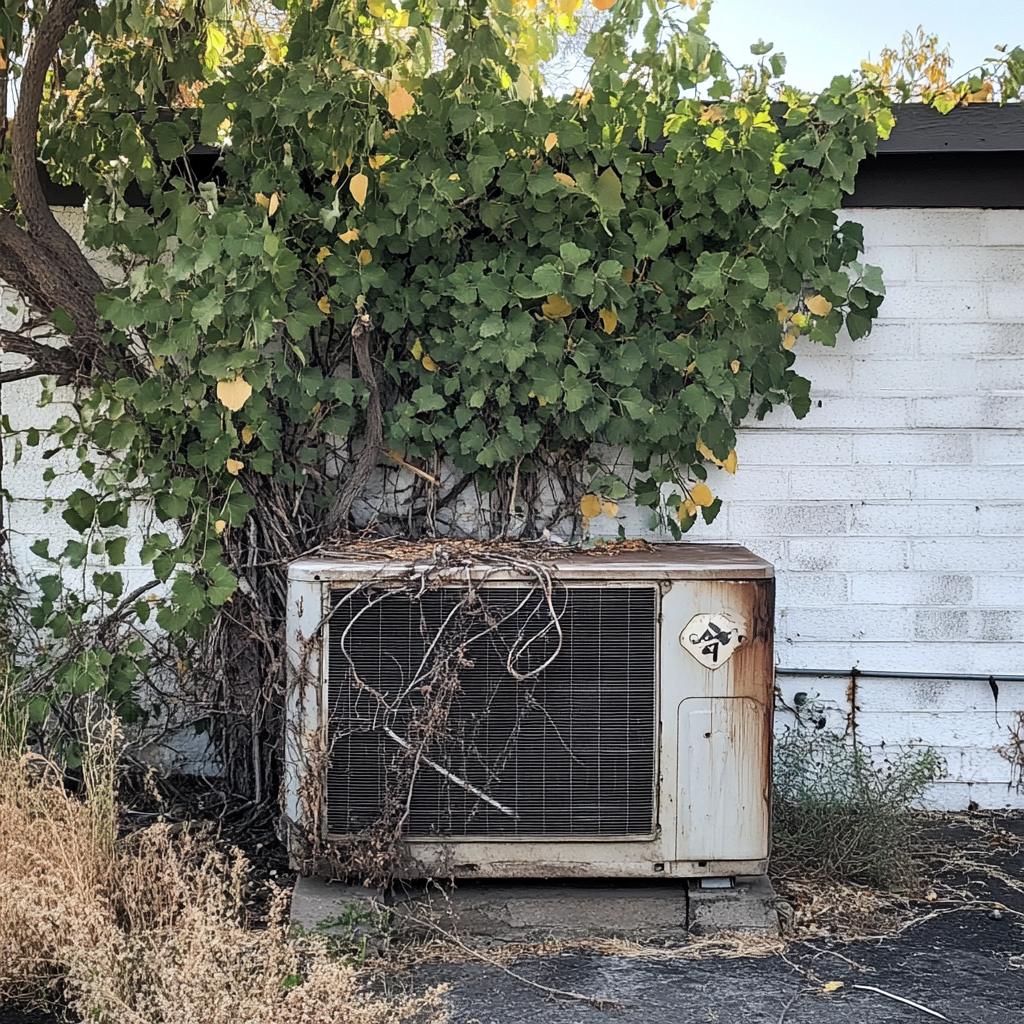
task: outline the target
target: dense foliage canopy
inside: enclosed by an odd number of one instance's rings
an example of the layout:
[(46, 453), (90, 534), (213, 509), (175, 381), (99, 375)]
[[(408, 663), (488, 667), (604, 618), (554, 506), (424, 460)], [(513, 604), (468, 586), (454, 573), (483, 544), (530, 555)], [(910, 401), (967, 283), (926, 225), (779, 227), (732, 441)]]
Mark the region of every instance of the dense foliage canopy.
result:
[[(718, 513), (713, 474), (737, 471), (736, 426), (787, 404), (800, 417), (809, 410), (809, 382), (793, 368), (798, 335), (832, 346), (842, 328), (854, 339), (868, 332), (884, 292), (879, 270), (860, 264), (861, 228), (835, 215), (861, 161), (894, 124), (873, 72), (838, 78), (818, 97), (781, 85), (785, 59), (758, 44), (753, 65), (735, 68), (707, 37), (710, 4), (595, 0), (608, 13), (586, 44), (591, 67), (573, 95), (547, 96), (540, 68), (572, 25), (578, 0), (322, 0), (278, 9), (221, 0), (54, 0), (47, 6), (7, 0), (0, 11), (5, 89), (18, 78), (19, 102), (0, 161), (0, 275), (22, 292), (23, 329), (0, 334), (0, 343), (34, 361), (2, 379), (41, 373), (76, 388), (75, 413), (57, 421), (56, 445), (77, 451), (82, 477), (62, 513), (83, 539), (38, 555), (80, 566), (104, 558), (92, 580), (113, 613), (148, 617), (151, 603), (123, 595), (129, 507), (148, 500), (159, 520), (146, 536), (141, 556), (171, 588), (157, 621), (175, 637), (200, 637), (226, 603), (273, 652), (283, 606), (281, 564), (374, 517), (381, 530), (535, 536), (549, 527), (617, 513), (617, 501), (630, 495), (675, 535)], [(54, 182), (81, 185), (87, 196), (85, 242), (124, 267), (123, 279), (104, 283), (47, 211), (34, 173), (37, 153)], [(48, 577), (37, 623), (65, 633), (89, 616), (85, 599), (68, 609), (57, 574)], [(68, 685), (111, 686), (110, 652), (86, 673), (76, 652)], [(120, 665), (117, 686), (128, 688), (134, 669)]]

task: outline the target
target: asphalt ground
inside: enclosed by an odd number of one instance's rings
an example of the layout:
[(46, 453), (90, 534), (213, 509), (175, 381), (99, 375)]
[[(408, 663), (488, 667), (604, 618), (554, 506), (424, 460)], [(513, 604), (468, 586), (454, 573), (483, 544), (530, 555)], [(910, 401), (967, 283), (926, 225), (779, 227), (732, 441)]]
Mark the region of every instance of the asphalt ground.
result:
[[(443, 950), (435, 960), (413, 958), (414, 966), (396, 964), (394, 981), (408, 990), (446, 983), (452, 1024), (772, 1024), (878, 1024), (945, 1019), (956, 1024), (1024, 1024), (1024, 842), (1024, 815), (1016, 814), (996, 821), (1000, 830), (979, 833), (978, 822), (965, 817), (942, 824), (931, 838), (934, 849), (951, 851), (932, 876), (934, 890), (882, 911), (878, 937), (851, 940), (841, 899), (814, 923), (815, 910), (797, 912), (796, 932), (766, 955), (730, 955), (728, 942), (717, 948), (644, 949), (626, 944), (553, 945), (512, 955), (498, 948), (476, 950), (494, 962), (481, 962), (462, 948)], [(61, 1017), (0, 1006), (0, 1024), (55, 1024)], [(555, 995), (551, 990), (573, 991), (602, 1005)], [(985, 848), (1001, 837), (1009, 842), (986, 857)]]

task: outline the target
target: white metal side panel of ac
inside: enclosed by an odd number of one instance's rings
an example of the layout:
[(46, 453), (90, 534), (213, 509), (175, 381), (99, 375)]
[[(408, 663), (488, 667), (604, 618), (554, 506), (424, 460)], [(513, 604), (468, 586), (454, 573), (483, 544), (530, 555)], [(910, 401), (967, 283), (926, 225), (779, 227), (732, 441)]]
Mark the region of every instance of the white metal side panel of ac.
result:
[(761, 766), (764, 762), (764, 707), (750, 697), (718, 697), (683, 699), (678, 709), (678, 780), (676, 796), (680, 819), (675, 858), (684, 860), (755, 859), (763, 856), (768, 825), (768, 808), (764, 798)]

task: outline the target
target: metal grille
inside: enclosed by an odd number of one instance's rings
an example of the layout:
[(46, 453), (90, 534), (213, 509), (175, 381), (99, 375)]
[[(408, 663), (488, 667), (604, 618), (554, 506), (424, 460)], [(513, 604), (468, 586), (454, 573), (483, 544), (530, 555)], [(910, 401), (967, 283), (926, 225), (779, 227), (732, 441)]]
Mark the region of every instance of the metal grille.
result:
[[(649, 586), (564, 587), (553, 592), (563, 636), (561, 649), (552, 664), (531, 679), (517, 680), (507, 669), (511, 650), (517, 674), (525, 675), (543, 665), (559, 647), (547, 601), (538, 589), (495, 585), (480, 589), (484, 606), (468, 614), (456, 607), (466, 592), (453, 587), (425, 592), (417, 601), (405, 594), (336, 591), (327, 633), (328, 766), (326, 792), (328, 834), (355, 833), (378, 820), (387, 793), (398, 794), (404, 807), (413, 757), (395, 738), (416, 742), (406, 731), (425, 698), (417, 677), (431, 643), (434, 656), (466, 646), (443, 735), (425, 746), (415, 772), (406, 834), (409, 838), (622, 836), (651, 834), (654, 827), (657, 590)], [(488, 618), (501, 624), (481, 638)], [(469, 790), (470, 786), (504, 808), (500, 810)], [(427, 757), (457, 781), (424, 763)]]

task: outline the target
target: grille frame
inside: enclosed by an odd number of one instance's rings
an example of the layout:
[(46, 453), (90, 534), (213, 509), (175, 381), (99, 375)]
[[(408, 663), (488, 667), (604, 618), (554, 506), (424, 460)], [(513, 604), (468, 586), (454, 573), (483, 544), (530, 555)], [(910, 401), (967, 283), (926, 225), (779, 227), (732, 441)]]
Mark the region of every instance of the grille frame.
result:
[[(652, 580), (622, 579), (560, 579), (556, 576), (555, 581), (559, 589), (588, 591), (614, 589), (644, 590), (651, 594), (653, 602), (650, 642), (653, 671), (653, 706), (651, 710), (650, 788), (651, 824), (649, 830), (608, 833), (573, 832), (569, 833), (488, 834), (422, 835), (403, 836), (403, 842), (412, 847), (458, 847), (464, 844), (477, 844), (485, 846), (555, 844), (569, 846), (583, 844), (651, 843), (660, 837), (662, 738), (662, 677), (661, 655), (663, 618), (662, 607), (665, 585)], [(319, 641), (319, 698), (325, 713), (320, 717), (320, 738), (324, 751), (330, 751), (331, 665), (330, 629), (338, 592), (357, 590), (361, 581), (335, 579), (322, 585), (322, 623)], [(329, 841), (345, 840), (358, 833), (332, 830), (330, 826), (327, 779), (325, 774), (320, 805), (323, 838)], [(529, 584), (520, 579), (475, 580), (475, 585), (479, 590), (520, 589)], [(379, 580), (372, 585), (375, 592), (403, 589), (401, 581)], [(466, 584), (453, 580), (437, 589), (464, 591)]]

